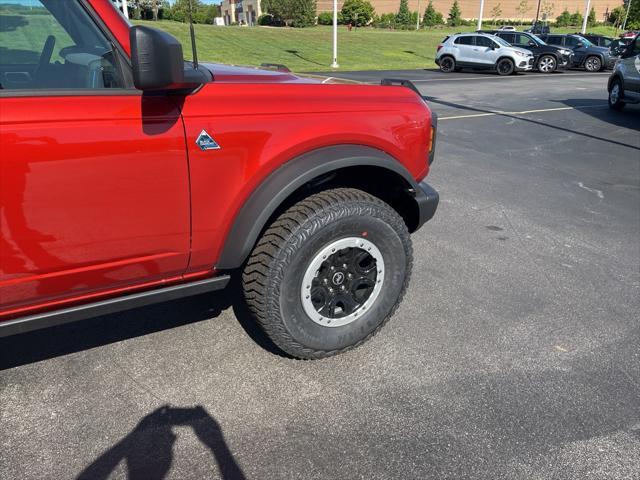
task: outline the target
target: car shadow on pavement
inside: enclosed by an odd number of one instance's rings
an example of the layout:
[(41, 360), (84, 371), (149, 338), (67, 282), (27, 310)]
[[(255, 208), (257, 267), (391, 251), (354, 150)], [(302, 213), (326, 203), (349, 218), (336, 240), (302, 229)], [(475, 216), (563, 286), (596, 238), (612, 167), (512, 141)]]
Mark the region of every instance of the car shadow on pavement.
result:
[(173, 462), (173, 447), (178, 437), (172, 427), (187, 426), (191, 428), (201, 443), (209, 449), (217, 464), (221, 478), (225, 480), (242, 480), (246, 478), (226, 443), (221, 428), (215, 419), (201, 406), (189, 408), (178, 408), (166, 405), (145, 416), (128, 435), (103, 453), (77, 476), (77, 480), (107, 479), (113, 474), (121, 463), (125, 461), (128, 480), (156, 479), (160, 480), (166, 477)]
[[(424, 100), (430, 103), (434, 103), (462, 110), (484, 114), (493, 114), (497, 116), (509, 118), (573, 134), (574, 135), (601, 141), (620, 146), (640, 151), (640, 147), (626, 143), (603, 137), (576, 130), (527, 117), (517, 112), (507, 112), (480, 108), (441, 100), (436, 97), (423, 96)], [(583, 105), (566, 103), (566, 105), (575, 108), (582, 106), (588, 108), (578, 109), (582, 112), (599, 109), (601, 115), (597, 117), (604, 121), (608, 121), (614, 123), (610, 115), (602, 113), (605, 109), (609, 112), (607, 105), (600, 107), (593, 104), (594, 100), (590, 99), (588, 105)], [(637, 117), (629, 115), (623, 119), (619, 118), (616, 120), (622, 123), (615, 123), (616, 125), (632, 129), (637, 129), (640, 122)], [(577, 100), (568, 100), (559, 103), (570, 102), (577, 102)], [(439, 120), (446, 120), (446, 117), (442, 116)], [(591, 116), (596, 116), (592, 112)]]
[(188, 324), (216, 318), (224, 311), (231, 307), (237, 320), (247, 335), (262, 348), (272, 353), (284, 356), (283, 352), (272, 343), (256, 323), (244, 304), (241, 287), (235, 281), (222, 291), (194, 296), (93, 318), (81, 321), (7, 337), (0, 339), (0, 370), (11, 368), (121, 341)]
[[(592, 116), (592, 117), (619, 127), (633, 129), (640, 131), (640, 105), (628, 105), (623, 111), (615, 111), (607, 107), (600, 108), (596, 108), (596, 105), (601, 105), (605, 102), (587, 98), (573, 98), (562, 100), (552, 100), (553, 102), (570, 107), (577, 108), (583, 113)], [(594, 108), (590, 108), (592, 104)]]

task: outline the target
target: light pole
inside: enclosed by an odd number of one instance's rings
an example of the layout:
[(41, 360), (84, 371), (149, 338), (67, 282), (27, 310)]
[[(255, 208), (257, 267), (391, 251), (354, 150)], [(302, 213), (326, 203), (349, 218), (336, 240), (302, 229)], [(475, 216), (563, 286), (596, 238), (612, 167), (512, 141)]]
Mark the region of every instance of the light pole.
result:
[(535, 26), (537, 26), (539, 19), (540, 8), (541, 4), (541, 0), (538, 0), (536, 18), (535, 17), (534, 28), (534, 32), (532, 33), (536, 33), (535, 30)]
[(630, 8), (631, 0), (628, 0), (627, 7), (627, 8), (624, 21), (622, 26), (622, 30), (624, 31), (626, 26), (626, 24), (628, 17), (629, 10)]
[(337, 62), (337, 17), (338, 13), (337, 4), (337, 0), (333, 0), (333, 61), (330, 68), (338, 68), (339, 66)]
[(584, 14), (581, 32), (583, 34), (587, 33), (586, 32), (586, 30), (589, 12), (590, 2), (590, 0), (586, 0), (585, 14)]
[(123, 13), (126, 18), (128, 19), (129, 17), (128, 11), (127, 0), (122, 0)]
[(482, 26), (483, 10), (484, 4), (484, 0), (480, 0), (480, 8), (479, 15), (478, 19), (477, 30), (481, 30)]

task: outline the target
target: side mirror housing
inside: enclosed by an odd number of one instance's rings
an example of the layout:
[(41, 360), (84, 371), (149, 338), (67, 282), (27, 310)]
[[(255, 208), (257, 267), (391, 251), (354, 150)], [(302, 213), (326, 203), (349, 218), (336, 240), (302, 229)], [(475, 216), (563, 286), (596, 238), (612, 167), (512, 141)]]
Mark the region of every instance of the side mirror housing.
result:
[(185, 73), (184, 62), (181, 44), (176, 38), (165, 32), (145, 26), (133, 26), (130, 30), (131, 57), (132, 63), (134, 84), (136, 88), (144, 91), (155, 90), (167, 90), (193, 88), (200, 84), (185, 81)]

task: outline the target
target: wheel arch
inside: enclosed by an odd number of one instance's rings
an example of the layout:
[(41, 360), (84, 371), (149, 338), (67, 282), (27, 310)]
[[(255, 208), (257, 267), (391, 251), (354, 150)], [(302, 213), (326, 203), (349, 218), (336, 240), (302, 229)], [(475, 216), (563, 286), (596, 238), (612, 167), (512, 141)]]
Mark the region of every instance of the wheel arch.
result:
[(611, 91), (611, 87), (614, 80), (619, 80), (620, 84), (621, 84), (622, 92), (624, 92), (624, 81), (623, 76), (617, 72), (613, 74), (612, 74), (609, 79), (608, 81), (607, 90), (609, 92)]
[(402, 216), (410, 231), (415, 230), (419, 224), (419, 215), (418, 206), (411, 196), (417, 187), (416, 181), (401, 163), (386, 153), (371, 147), (355, 145), (340, 145), (317, 149), (297, 157), (284, 164), (269, 175), (251, 194), (239, 210), (226, 237), (216, 268), (220, 270), (234, 269), (241, 266), (249, 255), (260, 236), (267, 226), (281, 213), (299, 200), (317, 191), (338, 186), (361, 188), (389, 203)]

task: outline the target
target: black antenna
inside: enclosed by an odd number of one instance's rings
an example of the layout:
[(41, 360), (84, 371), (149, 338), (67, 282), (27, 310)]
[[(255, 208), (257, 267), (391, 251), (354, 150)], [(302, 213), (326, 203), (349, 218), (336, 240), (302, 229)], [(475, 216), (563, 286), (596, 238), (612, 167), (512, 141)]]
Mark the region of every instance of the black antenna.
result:
[(190, 32), (192, 48), (193, 62), (194, 69), (198, 70), (198, 63), (196, 46), (195, 35), (192, 16), (192, 2), (193, 1), (189, 0), (189, 16)]

